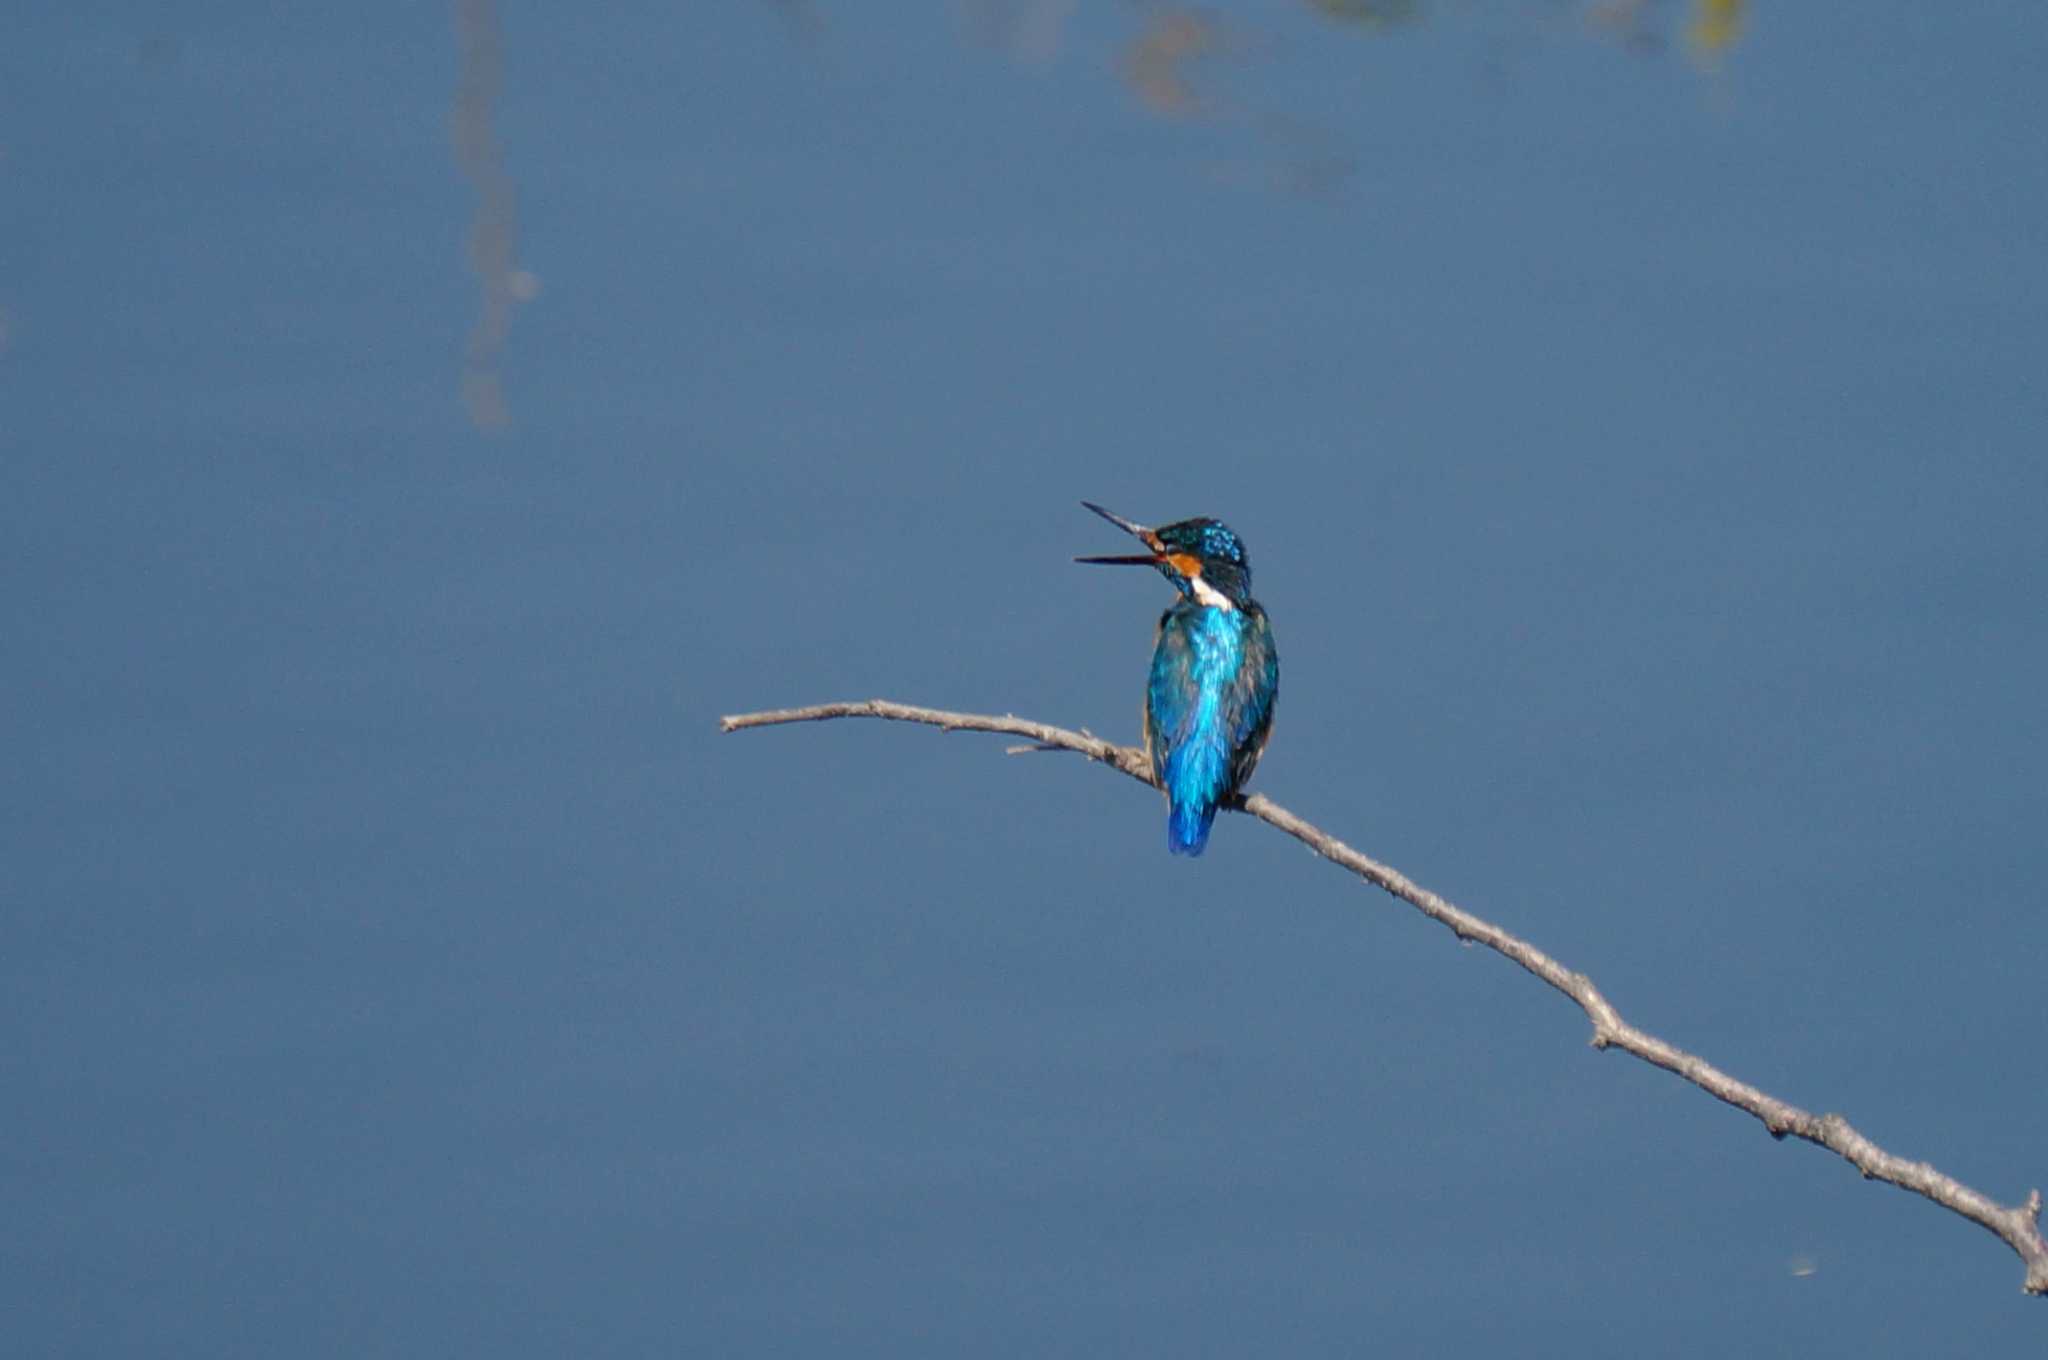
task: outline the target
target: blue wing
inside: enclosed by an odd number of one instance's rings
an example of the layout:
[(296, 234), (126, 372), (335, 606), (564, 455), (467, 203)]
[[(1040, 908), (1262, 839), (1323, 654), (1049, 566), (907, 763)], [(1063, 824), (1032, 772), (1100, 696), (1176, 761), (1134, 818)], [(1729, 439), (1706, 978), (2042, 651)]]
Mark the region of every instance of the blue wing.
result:
[(1253, 603), (1246, 611), (1244, 657), (1226, 707), (1232, 715), (1232, 773), (1228, 792), (1237, 793), (1248, 782), (1270, 738), (1278, 687), (1278, 663), (1270, 626), (1262, 609)]

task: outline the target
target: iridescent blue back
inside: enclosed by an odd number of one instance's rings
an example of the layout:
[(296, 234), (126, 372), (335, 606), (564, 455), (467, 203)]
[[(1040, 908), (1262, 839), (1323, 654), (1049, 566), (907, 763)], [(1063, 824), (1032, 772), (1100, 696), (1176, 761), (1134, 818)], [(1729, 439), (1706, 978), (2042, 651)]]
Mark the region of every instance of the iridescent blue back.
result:
[(1145, 735), (1153, 769), (1169, 800), (1168, 846), (1174, 854), (1199, 855), (1204, 848), (1219, 803), (1242, 788), (1257, 763), (1270, 733), (1279, 668), (1265, 612), (1252, 601), (1233, 609), (1208, 608), (1184, 598), (1162, 614), (1147, 690)]

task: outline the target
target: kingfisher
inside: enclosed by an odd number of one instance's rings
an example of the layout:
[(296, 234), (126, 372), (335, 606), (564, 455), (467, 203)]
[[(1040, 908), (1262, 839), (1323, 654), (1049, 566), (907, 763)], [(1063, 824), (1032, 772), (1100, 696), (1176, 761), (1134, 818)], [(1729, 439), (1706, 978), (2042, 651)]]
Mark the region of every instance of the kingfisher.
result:
[(1154, 777), (1168, 800), (1167, 848), (1176, 855), (1201, 855), (1219, 805), (1240, 791), (1262, 755), (1270, 733), (1278, 684), (1278, 660), (1266, 611), (1250, 596), (1250, 567), (1241, 539), (1216, 518), (1193, 518), (1150, 529), (1084, 500), (1083, 506), (1137, 538), (1148, 550), (1145, 554), (1076, 557), (1082, 563), (1157, 567), (1179, 595), (1160, 617), (1144, 703), (1145, 746)]

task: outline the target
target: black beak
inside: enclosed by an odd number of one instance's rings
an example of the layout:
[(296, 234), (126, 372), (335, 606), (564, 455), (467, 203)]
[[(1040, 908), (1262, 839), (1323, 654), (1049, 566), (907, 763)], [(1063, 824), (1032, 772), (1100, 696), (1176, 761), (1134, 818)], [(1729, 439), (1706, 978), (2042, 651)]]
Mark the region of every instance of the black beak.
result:
[(1160, 542), (1152, 530), (1115, 514), (1094, 503), (1083, 501), (1084, 507), (1109, 521), (1146, 544), (1153, 551), (1145, 555), (1120, 555), (1075, 557), (1076, 562), (1090, 564), (1155, 566), (1159, 560)]

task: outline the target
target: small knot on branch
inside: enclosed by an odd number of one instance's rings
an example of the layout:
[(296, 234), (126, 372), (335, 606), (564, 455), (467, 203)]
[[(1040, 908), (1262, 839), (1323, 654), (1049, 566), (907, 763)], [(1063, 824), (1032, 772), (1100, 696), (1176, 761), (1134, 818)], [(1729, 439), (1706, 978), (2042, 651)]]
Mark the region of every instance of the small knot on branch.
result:
[(1840, 1153), (1852, 1162), (1867, 1180), (1873, 1175), (1867, 1165), (1852, 1154), (1850, 1148), (1860, 1138), (1844, 1116), (1837, 1112), (1824, 1112), (1814, 1123), (1814, 1139)]

